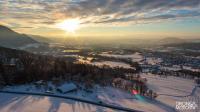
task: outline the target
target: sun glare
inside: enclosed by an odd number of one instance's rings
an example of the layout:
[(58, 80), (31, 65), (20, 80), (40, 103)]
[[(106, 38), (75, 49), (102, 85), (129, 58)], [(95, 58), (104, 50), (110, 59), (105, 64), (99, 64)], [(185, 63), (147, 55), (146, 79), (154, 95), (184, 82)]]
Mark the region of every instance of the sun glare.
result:
[(80, 26), (80, 21), (77, 19), (67, 19), (69, 20), (65, 20), (62, 22), (57, 24), (58, 28), (62, 28), (61, 29), (66, 31), (69, 32), (74, 33)]

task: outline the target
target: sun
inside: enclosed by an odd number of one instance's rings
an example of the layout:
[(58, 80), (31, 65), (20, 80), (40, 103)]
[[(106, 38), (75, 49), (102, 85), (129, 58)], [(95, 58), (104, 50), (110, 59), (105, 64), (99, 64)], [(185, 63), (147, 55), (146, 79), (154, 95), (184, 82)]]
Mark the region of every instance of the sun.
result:
[(69, 20), (65, 20), (62, 22), (57, 24), (58, 28), (59, 28), (67, 32), (75, 33), (75, 32), (80, 26), (80, 20), (76, 19), (67, 19)]

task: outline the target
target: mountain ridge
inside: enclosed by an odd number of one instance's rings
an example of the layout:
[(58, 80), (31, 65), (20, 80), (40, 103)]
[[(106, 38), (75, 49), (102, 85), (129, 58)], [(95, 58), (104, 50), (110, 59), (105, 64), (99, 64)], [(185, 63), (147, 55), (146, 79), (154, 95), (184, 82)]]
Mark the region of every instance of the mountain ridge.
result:
[(38, 42), (25, 34), (22, 34), (18, 33), (11, 29), (5, 26), (1, 25), (0, 26), (0, 46), (6, 47), (9, 48), (16, 48), (21, 47), (25, 45), (38, 43)]

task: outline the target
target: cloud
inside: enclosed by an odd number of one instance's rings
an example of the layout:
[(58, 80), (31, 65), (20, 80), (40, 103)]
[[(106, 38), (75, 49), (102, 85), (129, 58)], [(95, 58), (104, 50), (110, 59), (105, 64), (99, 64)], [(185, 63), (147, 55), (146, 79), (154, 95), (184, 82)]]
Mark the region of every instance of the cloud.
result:
[[(181, 19), (191, 17), (200, 17), (200, 0), (0, 0), (0, 17), (1, 21), (6, 21), (6, 18), (12, 18), (17, 20), (22, 19), (29, 21), (32, 23), (40, 25), (48, 25), (53, 24), (63, 19), (72, 18), (78, 18), (82, 20), (82, 24), (110, 24), (115, 23), (119, 24), (130, 23), (130, 22), (135, 23), (140, 23), (140, 21), (146, 22), (144, 21), (150, 22), (166, 20), (173, 19)], [(27, 27), (26, 25), (22, 27)]]

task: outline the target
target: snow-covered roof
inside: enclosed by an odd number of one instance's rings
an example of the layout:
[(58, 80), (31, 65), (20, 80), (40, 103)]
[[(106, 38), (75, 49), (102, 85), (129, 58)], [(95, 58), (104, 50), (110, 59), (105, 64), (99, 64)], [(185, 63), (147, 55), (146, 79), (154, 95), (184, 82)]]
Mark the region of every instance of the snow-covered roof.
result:
[(65, 93), (66, 92), (77, 89), (77, 86), (75, 84), (71, 83), (68, 83), (64, 84), (57, 88), (60, 90)]

